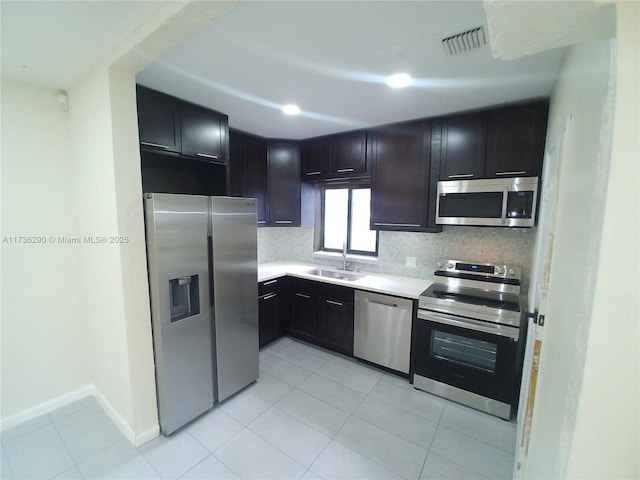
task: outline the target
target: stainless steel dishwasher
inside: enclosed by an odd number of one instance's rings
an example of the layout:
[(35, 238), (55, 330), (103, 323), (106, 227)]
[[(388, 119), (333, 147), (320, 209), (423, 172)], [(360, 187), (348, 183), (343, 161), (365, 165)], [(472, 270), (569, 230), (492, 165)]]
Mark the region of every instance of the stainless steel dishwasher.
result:
[(404, 373), (409, 374), (412, 312), (413, 304), (412, 300), (391, 296), (356, 290), (355, 295), (354, 350), (355, 357)]

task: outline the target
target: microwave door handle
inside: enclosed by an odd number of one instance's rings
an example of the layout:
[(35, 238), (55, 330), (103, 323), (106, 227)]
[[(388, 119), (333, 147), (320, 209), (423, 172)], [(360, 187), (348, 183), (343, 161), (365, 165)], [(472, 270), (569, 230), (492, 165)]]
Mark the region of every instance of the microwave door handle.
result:
[(508, 199), (509, 187), (505, 185), (503, 192), (503, 199), (501, 217), (501, 221), (502, 225), (506, 225), (506, 219), (507, 207)]

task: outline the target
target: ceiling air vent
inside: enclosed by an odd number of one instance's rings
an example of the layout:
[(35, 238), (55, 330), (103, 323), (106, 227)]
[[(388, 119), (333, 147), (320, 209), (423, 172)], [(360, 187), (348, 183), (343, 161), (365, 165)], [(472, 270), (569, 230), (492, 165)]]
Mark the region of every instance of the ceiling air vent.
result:
[(442, 42), (443, 47), (446, 53), (450, 55), (455, 55), (467, 52), (481, 47), (486, 45), (486, 39), (483, 27), (477, 27), (464, 32), (453, 35), (443, 39)]

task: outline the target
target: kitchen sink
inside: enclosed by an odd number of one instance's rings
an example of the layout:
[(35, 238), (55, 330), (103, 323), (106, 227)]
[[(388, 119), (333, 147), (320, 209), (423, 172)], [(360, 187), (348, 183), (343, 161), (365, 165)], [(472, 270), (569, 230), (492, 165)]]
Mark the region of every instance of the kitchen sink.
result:
[(347, 281), (354, 281), (363, 278), (365, 275), (344, 271), (332, 270), (317, 268), (305, 271), (305, 273), (318, 276), (336, 279)]

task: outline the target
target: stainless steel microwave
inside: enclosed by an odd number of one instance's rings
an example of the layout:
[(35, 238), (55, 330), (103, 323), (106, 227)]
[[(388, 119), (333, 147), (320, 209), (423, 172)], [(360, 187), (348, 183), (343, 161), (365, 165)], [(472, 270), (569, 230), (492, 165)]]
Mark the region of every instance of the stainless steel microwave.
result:
[(539, 178), (535, 177), (516, 177), (512, 178), (480, 179), (447, 181), (438, 181), (437, 190), (436, 223), (446, 225), (464, 225), (514, 227), (532, 227), (535, 223)]

